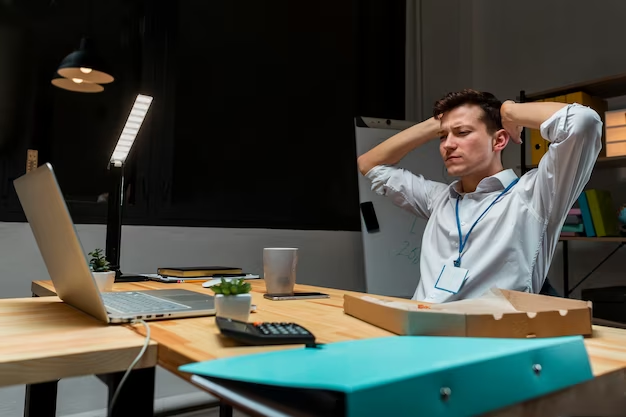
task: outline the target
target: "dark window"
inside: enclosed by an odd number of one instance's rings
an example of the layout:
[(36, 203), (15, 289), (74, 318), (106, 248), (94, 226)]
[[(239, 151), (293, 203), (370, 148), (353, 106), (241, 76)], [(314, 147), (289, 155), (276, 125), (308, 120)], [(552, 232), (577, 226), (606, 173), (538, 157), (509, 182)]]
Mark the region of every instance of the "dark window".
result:
[[(8, 136), (6, 152), (0, 152), (1, 220), (11, 220), (20, 209), (9, 182), (25, 171), (26, 148), (39, 149), (41, 162), (52, 161), (76, 222), (105, 222), (106, 206), (95, 202), (107, 189), (107, 162), (136, 92), (154, 95), (153, 105), (127, 165), (128, 201), (125, 219), (126, 223), (270, 228), (360, 230), (353, 117), (359, 115), (402, 119), (404, 115), (404, 2), (323, 0), (313, 3), (286, 1), (134, 1), (88, 2), (68, 0), (33, 10), (13, 8), (13, 24), (26, 34), (26, 45), (13, 53), (17, 67), (33, 69), (25, 77), (29, 93), (12, 107), (15, 122)], [(79, 21), (87, 21), (103, 57), (114, 67), (117, 79), (100, 94), (69, 93), (52, 86), (49, 80), (63, 57), (77, 46), (86, 26)], [(17, 78), (16, 71), (0, 73), (0, 85)]]

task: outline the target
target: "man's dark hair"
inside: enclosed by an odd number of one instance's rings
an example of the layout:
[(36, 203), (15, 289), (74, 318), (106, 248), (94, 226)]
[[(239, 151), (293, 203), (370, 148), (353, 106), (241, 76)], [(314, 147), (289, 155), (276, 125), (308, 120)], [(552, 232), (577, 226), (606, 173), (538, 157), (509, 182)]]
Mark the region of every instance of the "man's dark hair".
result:
[(493, 94), (486, 92), (482, 92), (470, 89), (465, 89), (459, 92), (451, 92), (435, 103), (433, 113), (434, 117), (438, 118), (444, 113), (466, 104), (472, 104), (477, 105), (482, 108), (483, 112), (481, 119), (486, 125), (488, 133), (493, 133), (497, 130), (502, 129), (502, 125), (500, 113), (500, 109), (502, 104)]

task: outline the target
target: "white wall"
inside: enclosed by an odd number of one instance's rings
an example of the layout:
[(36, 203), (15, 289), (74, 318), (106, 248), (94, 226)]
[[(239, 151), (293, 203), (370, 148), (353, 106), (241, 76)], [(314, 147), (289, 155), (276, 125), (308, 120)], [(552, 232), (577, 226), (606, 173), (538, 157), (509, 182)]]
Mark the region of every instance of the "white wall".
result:
[[(447, 92), (464, 88), (473, 88), (492, 92), (501, 99), (516, 99), (521, 89), (530, 93), (583, 81), (626, 72), (626, 56), (623, 52), (626, 28), (623, 21), (626, 14), (626, 3), (622, 0), (605, 0), (597, 3), (584, 0), (527, 0), (522, 2), (487, 0), (415, 0), (421, 3), (421, 43), (423, 118), (428, 117), (434, 101)], [(570, 286), (588, 272), (614, 248), (613, 244), (571, 242), (570, 247)], [(588, 187), (607, 188), (613, 192), (616, 205), (626, 202), (626, 168), (614, 169), (598, 169), (594, 173)], [(626, 255), (626, 249), (621, 249), (582, 286), (626, 285), (622, 264)], [(548, 277), (557, 289), (561, 289), (562, 271), (560, 244)], [(517, 169), (519, 174), (520, 146), (510, 145), (503, 156), (505, 166)], [(580, 292), (576, 291), (572, 296), (579, 296)]]
[[(243, 229), (193, 228), (136, 226), (124, 226), (122, 232), (121, 264), (123, 272), (136, 273), (155, 273), (159, 266), (174, 266), (220, 264), (240, 266), (247, 272), (262, 274), (262, 251), (264, 247), (299, 247), (299, 259), (296, 282), (343, 289), (364, 290), (364, 277), (361, 232)], [(30, 281), (49, 278), (28, 223), (0, 223), (0, 298), (30, 296)], [(106, 230), (104, 225), (76, 225), (78, 234), (85, 252), (105, 247)]]
[[(241, 266), (246, 272), (262, 273), (262, 247), (299, 247), (299, 260), (296, 282), (345, 289), (364, 291), (364, 279), (361, 232), (192, 228), (132, 226), (124, 226), (122, 232), (121, 266), (124, 272), (155, 272), (159, 266), (178, 266), (208, 264), (221, 264)], [(0, 223), (0, 298), (31, 296), (30, 287), (32, 280), (49, 279), (46, 269), (28, 223)], [(84, 412), (105, 407), (106, 401), (106, 390), (103, 384), (93, 376), (63, 380), (59, 387), (58, 416)], [(189, 384), (163, 370), (157, 368), (157, 398), (171, 397), (196, 393), (201, 397), (205, 395)], [(0, 389), (0, 416), (12, 416), (23, 415), (24, 386), (17, 386)], [(104, 225), (76, 225), (78, 233), (85, 252), (105, 247), (106, 232)]]

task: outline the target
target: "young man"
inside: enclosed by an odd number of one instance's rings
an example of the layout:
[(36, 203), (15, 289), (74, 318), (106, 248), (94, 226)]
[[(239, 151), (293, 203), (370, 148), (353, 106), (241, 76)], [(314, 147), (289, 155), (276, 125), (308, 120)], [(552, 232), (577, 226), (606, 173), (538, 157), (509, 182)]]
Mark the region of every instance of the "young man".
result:
[[(539, 293), (547, 275), (565, 217), (588, 181), (601, 148), (602, 121), (596, 112), (582, 105), (551, 102), (531, 103), (500, 102), (492, 94), (470, 90), (447, 94), (435, 104), (433, 117), (395, 135), (358, 158), (359, 171), (372, 182), (372, 190), (393, 200), (394, 204), (428, 220), (423, 237), (420, 264), (421, 277), (413, 299), (437, 303), (477, 297), (493, 287)], [(540, 129), (542, 136), (552, 143), (537, 167), (519, 178), (513, 171), (502, 167), (501, 153), (510, 141), (520, 144), (522, 127)], [(428, 141), (439, 138), (440, 152), (449, 174), (460, 178), (449, 185), (429, 180), (420, 175), (393, 166), (409, 153)]]

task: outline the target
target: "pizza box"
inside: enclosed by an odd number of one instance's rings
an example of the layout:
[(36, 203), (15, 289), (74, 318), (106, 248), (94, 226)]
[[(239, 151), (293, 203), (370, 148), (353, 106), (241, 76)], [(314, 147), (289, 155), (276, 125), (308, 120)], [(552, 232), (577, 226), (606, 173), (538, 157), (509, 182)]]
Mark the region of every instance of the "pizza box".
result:
[(417, 335), (515, 338), (551, 337), (577, 335), (588, 336), (592, 334), (592, 302), (493, 288), (478, 298), (437, 304), (372, 295), (344, 295), (344, 312), (359, 319), (399, 335)]

